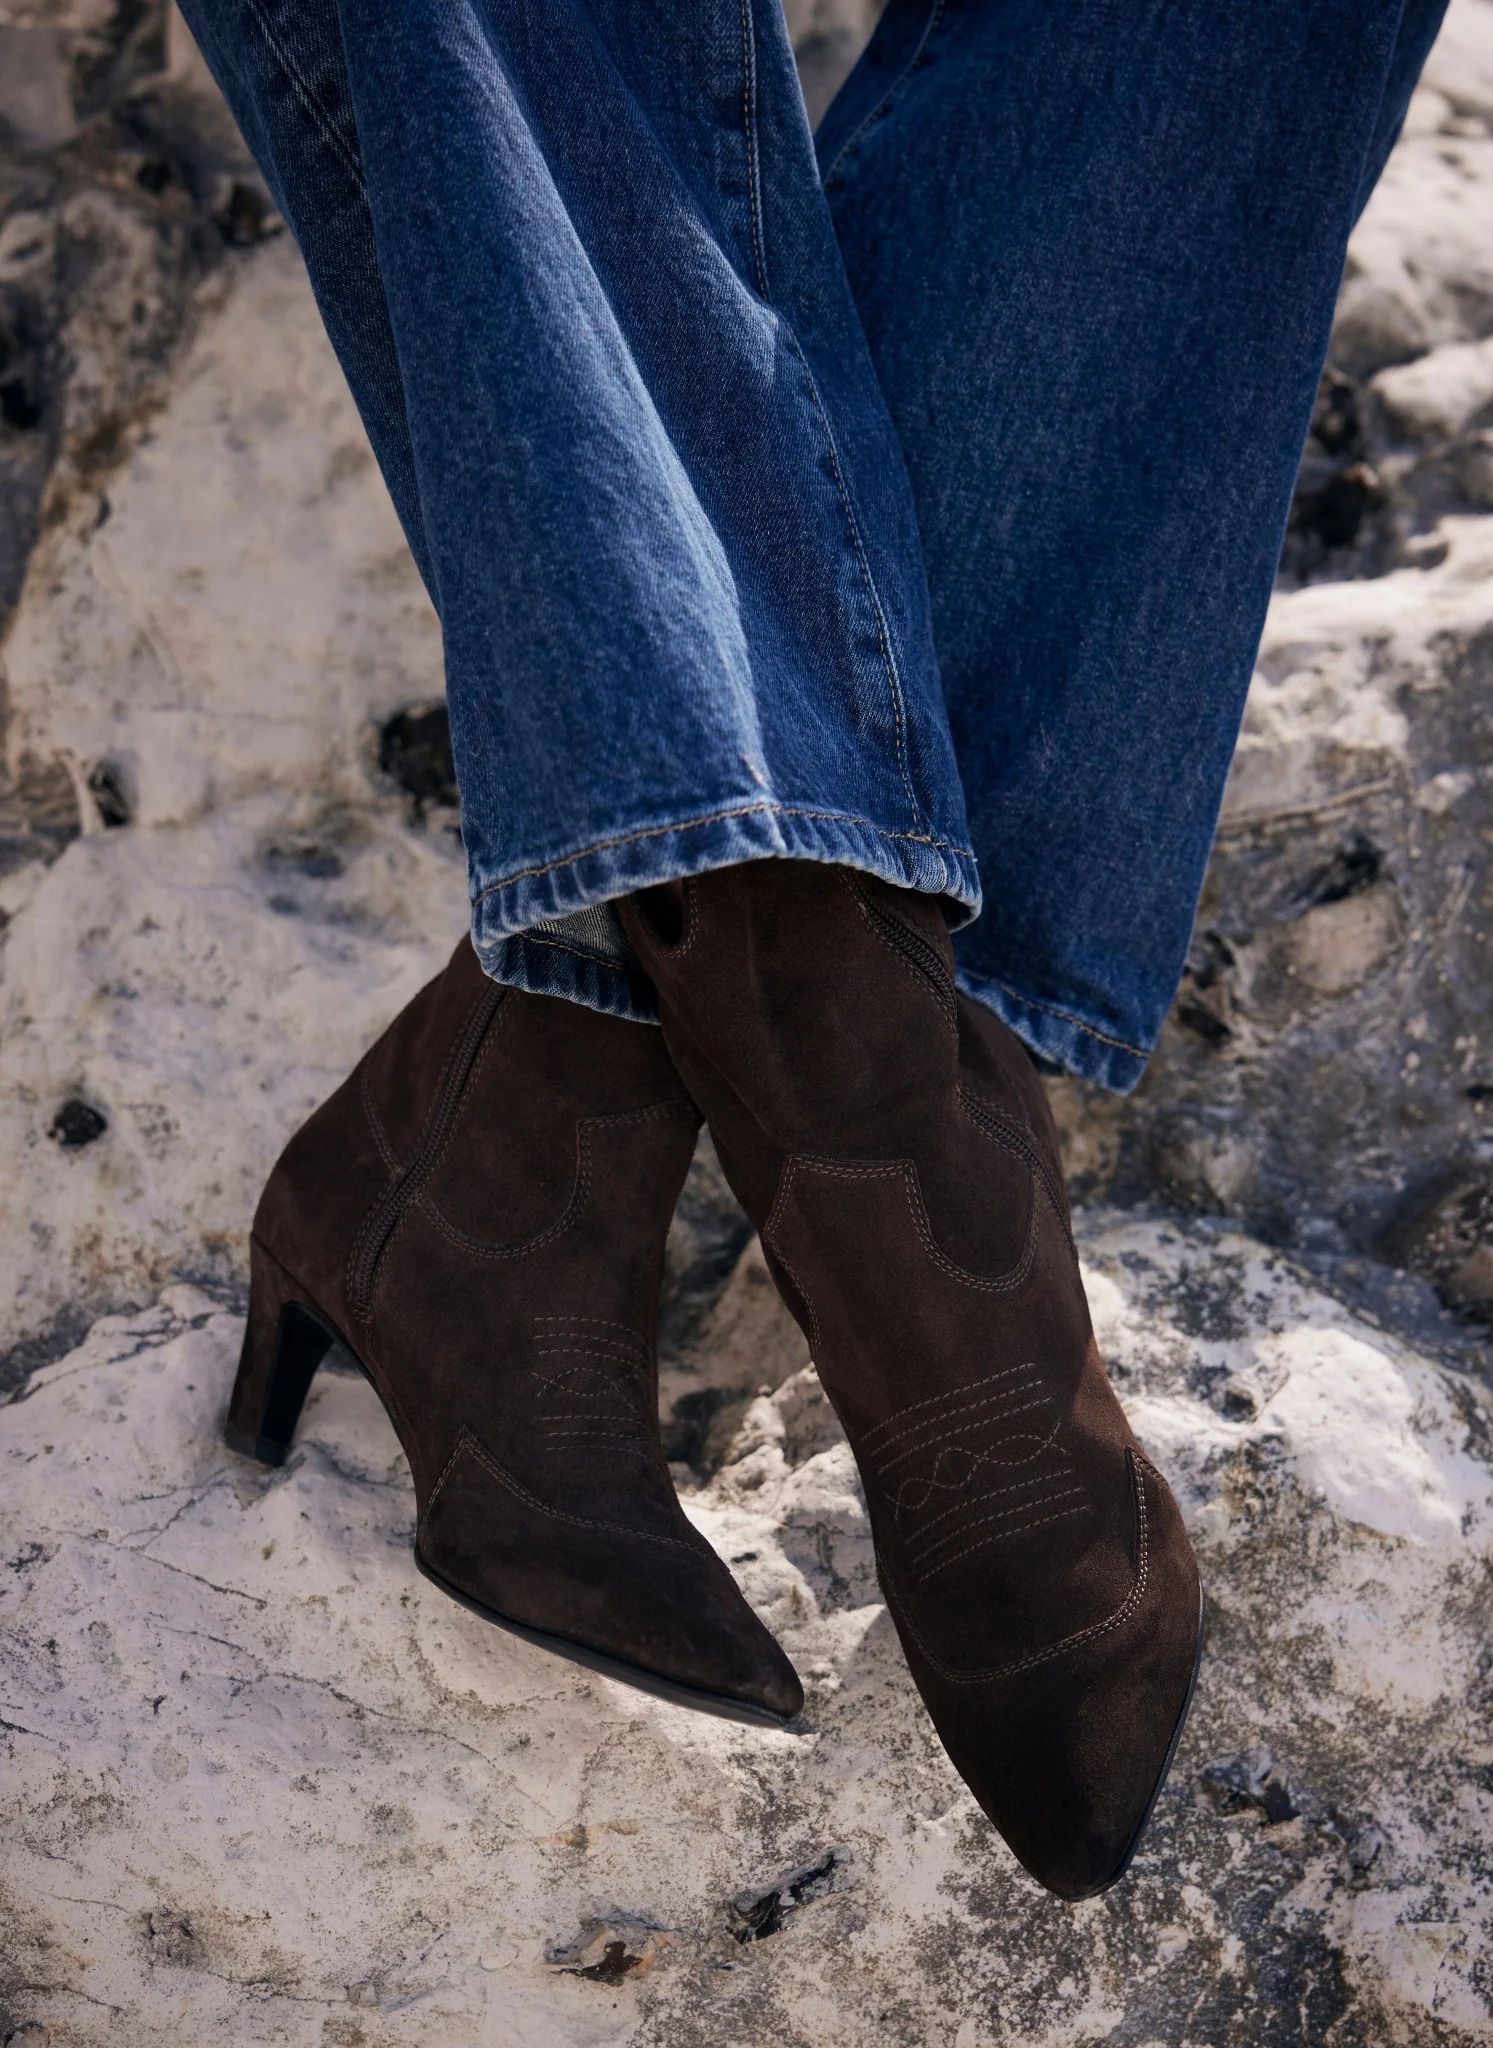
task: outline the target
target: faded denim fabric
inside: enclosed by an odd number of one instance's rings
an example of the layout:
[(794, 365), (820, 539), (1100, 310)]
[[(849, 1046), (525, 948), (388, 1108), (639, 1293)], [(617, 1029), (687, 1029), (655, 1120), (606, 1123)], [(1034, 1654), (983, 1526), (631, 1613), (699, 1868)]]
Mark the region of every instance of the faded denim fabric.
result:
[(653, 1006), (607, 901), (643, 885), (763, 855), (839, 861), (945, 898), (966, 986), (1046, 1057), (1114, 1089), (1137, 1081), (1179, 977), (1323, 356), (1348, 233), (1393, 140), (1444, 0), (1066, 0), (896, 0), (814, 139), (776, 0), (188, 0), (185, 13), (303, 250), (320, 306), (441, 622), (478, 953), (498, 979), (645, 1018)]

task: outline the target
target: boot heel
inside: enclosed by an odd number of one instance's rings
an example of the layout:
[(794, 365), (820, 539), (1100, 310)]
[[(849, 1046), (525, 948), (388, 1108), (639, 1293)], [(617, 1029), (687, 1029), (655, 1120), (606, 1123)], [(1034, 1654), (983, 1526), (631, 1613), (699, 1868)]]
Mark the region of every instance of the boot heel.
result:
[(297, 1297), (300, 1290), (285, 1269), (256, 1242), (251, 1240), (251, 1276), (247, 1330), (223, 1435), (230, 1448), (267, 1465), (278, 1466), (285, 1460), (311, 1380), (335, 1337)]

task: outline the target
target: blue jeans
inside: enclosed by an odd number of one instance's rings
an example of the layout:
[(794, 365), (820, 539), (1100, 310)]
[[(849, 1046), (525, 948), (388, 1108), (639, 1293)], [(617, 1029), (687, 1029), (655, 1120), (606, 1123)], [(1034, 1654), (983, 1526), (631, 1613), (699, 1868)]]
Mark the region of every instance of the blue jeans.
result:
[(946, 900), (964, 985), (1045, 1057), (1114, 1090), (1137, 1082), (1179, 978), (1326, 346), (1347, 236), (1393, 142), (1444, 0), (892, 0), (869, 50), (811, 136), (778, 0), (184, 0), (184, 11), (303, 250), (318, 300), (441, 623), (478, 952), (496, 978), (636, 1017), (653, 1011), (608, 900), (659, 881), (766, 855), (843, 862)]

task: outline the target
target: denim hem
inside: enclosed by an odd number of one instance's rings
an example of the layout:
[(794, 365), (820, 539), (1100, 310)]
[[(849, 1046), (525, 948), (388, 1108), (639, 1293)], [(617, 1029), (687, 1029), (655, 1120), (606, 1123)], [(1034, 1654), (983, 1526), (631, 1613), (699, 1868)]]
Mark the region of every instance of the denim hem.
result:
[(956, 978), (964, 993), (1000, 1018), (1032, 1051), (1061, 1068), (1066, 1073), (1122, 1096), (1131, 1092), (1143, 1076), (1150, 1053), (1078, 1017), (1069, 1010), (1026, 997), (996, 979), (972, 975), (961, 967)]
[(635, 964), (574, 943), (563, 934), (533, 929), (654, 884), (760, 858), (801, 858), (854, 867), (897, 885), (947, 898), (957, 927), (971, 921), (980, 908), (978, 869), (971, 852), (930, 838), (881, 828), (862, 818), (762, 799), (672, 825), (640, 830), (488, 885), (475, 876), (471, 934), (483, 968), (493, 979), (537, 993), (564, 997), (603, 1012), (642, 1021), (657, 1021), (652, 988)]

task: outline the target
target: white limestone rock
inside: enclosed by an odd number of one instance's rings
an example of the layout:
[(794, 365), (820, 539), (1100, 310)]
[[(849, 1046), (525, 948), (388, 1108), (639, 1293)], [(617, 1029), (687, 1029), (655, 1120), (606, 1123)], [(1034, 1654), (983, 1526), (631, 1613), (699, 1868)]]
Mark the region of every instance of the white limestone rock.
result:
[(1195, 1713), (1144, 1852), (1124, 1887), (1076, 1909), (1050, 1902), (1019, 1872), (954, 1776), (922, 1716), (880, 1600), (854, 1467), (795, 1338), (740, 1359), (743, 1420), (689, 1507), (800, 1666), (810, 1699), (800, 1731), (753, 1731), (646, 1699), (487, 1628), (416, 1576), (409, 1554), (411, 1486), (390, 1427), (361, 1377), (322, 1373), (289, 1464), (268, 1473), (228, 1453), (217, 1436), (242, 1324), (191, 1287), (98, 1326), (0, 1415), (0, 1746), (1, 2034), (81, 2048), (145, 2038), (166, 2048), (433, 2044), (896, 2044), (1068, 2048), (1149, 2041), (1289, 2048), (1473, 2048), (1492, 2027), (1493, 1803), (1487, 1776), (1493, 1478), (1487, 1398), (1315, 1292), (1275, 1258), (1238, 1237), (1113, 1216), (1088, 1220), (1083, 1249), (1099, 1334), (1139, 1431), (1180, 1489), (1211, 1594), (1211, 1643)]

